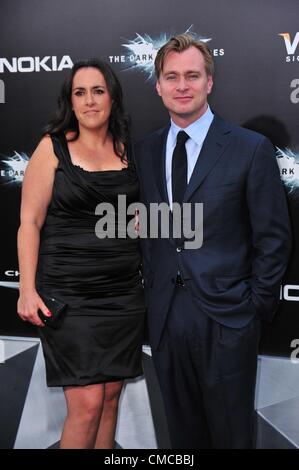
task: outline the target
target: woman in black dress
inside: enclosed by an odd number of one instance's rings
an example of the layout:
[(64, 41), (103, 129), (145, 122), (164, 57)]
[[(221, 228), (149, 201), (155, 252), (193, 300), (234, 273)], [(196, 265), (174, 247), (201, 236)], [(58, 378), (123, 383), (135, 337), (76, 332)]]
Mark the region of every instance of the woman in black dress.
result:
[[(139, 187), (130, 152), (128, 123), (123, 111), (121, 87), (115, 74), (107, 64), (95, 59), (76, 63), (62, 88), (57, 116), (47, 127), (46, 132), (31, 159), (24, 178), (21, 211), (21, 224), (18, 235), (20, 275), (20, 295), (18, 303), (18, 313), (21, 318), (38, 326), (44, 352), (48, 386), (62, 386), (66, 397), (67, 413), (60, 444), (61, 448), (113, 448), (118, 402), (124, 379), (142, 375), (141, 352), (145, 311), (140, 273), (140, 256), (138, 240), (125, 232), (130, 217), (118, 217), (118, 195), (126, 196), (127, 205), (138, 201)], [(114, 238), (98, 238), (95, 228), (99, 218), (94, 209), (101, 203), (108, 203), (114, 208), (116, 227)], [(38, 311), (50, 318), (51, 313), (46, 305), (45, 296), (51, 297), (67, 305), (57, 329), (46, 325), (41, 321)]]

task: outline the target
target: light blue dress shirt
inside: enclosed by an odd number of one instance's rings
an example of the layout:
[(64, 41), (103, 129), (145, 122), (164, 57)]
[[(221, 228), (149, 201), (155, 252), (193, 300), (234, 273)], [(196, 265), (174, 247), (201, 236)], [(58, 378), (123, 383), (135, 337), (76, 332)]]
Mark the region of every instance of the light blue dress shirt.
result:
[(166, 167), (166, 181), (169, 204), (172, 209), (172, 184), (171, 180), (172, 166), (172, 157), (176, 142), (178, 131), (184, 130), (190, 137), (185, 144), (187, 155), (187, 163), (188, 167), (187, 180), (189, 182), (204, 141), (214, 117), (214, 115), (211, 111), (209, 105), (206, 112), (197, 120), (185, 128), (183, 129), (179, 128), (171, 119), (171, 125), (168, 134), (166, 146), (166, 159), (165, 163)]

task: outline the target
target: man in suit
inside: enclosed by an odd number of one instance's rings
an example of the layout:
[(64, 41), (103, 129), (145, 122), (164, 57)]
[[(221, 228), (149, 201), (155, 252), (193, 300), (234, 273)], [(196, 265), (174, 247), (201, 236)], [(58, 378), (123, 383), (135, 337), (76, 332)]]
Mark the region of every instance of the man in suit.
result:
[(185, 34), (174, 37), (159, 50), (155, 62), (157, 81), (156, 88), (170, 114), (171, 121), (168, 126), (148, 136), (136, 146), (136, 162), (141, 184), (142, 201), (150, 211), (151, 203), (168, 203), (171, 209), (174, 203), (203, 203), (203, 242), (200, 248), (186, 248), (186, 239), (170, 237), (149, 238), (142, 240), (144, 260), (144, 276), (148, 307), (149, 334), (153, 358), (163, 396), (172, 448), (249, 448), (253, 447), (255, 381), (261, 320), (271, 320), (278, 305), (280, 284), (289, 257), (291, 241), (287, 206), (272, 143), (264, 136), (228, 123), (212, 112), (206, 100), (213, 87), (213, 60), (207, 45)]

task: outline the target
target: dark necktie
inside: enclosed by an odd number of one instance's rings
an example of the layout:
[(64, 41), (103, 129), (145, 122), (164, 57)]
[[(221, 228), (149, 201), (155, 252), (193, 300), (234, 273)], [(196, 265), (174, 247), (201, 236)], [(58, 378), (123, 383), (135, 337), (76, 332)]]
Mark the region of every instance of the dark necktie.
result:
[(177, 135), (177, 140), (175, 148), (173, 153), (172, 160), (172, 197), (174, 202), (182, 203), (184, 194), (186, 190), (187, 184), (187, 155), (185, 145), (186, 142), (189, 138), (188, 134), (184, 131), (180, 131)]

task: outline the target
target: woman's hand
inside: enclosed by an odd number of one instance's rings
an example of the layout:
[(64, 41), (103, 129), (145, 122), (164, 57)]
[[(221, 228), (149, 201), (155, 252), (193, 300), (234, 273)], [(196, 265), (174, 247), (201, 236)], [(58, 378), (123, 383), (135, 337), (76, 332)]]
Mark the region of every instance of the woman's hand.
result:
[(137, 208), (135, 211), (135, 222), (134, 226), (135, 232), (138, 236), (139, 234), (139, 226), (140, 228), (139, 219), (139, 211)]
[(38, 314), (38, 310), (41, 310), (45, 316), (51, 317), (51, 313), (46, 306), (36, 291), (36, 290), (31, 291), (21, 292), (18, 300), (17, 309), (18, 314), (20, 318), (24, 321), (28, 321), (33, 324), (39, 327), (43, 327), (45, 326), (41, 319), (39, 318)]

